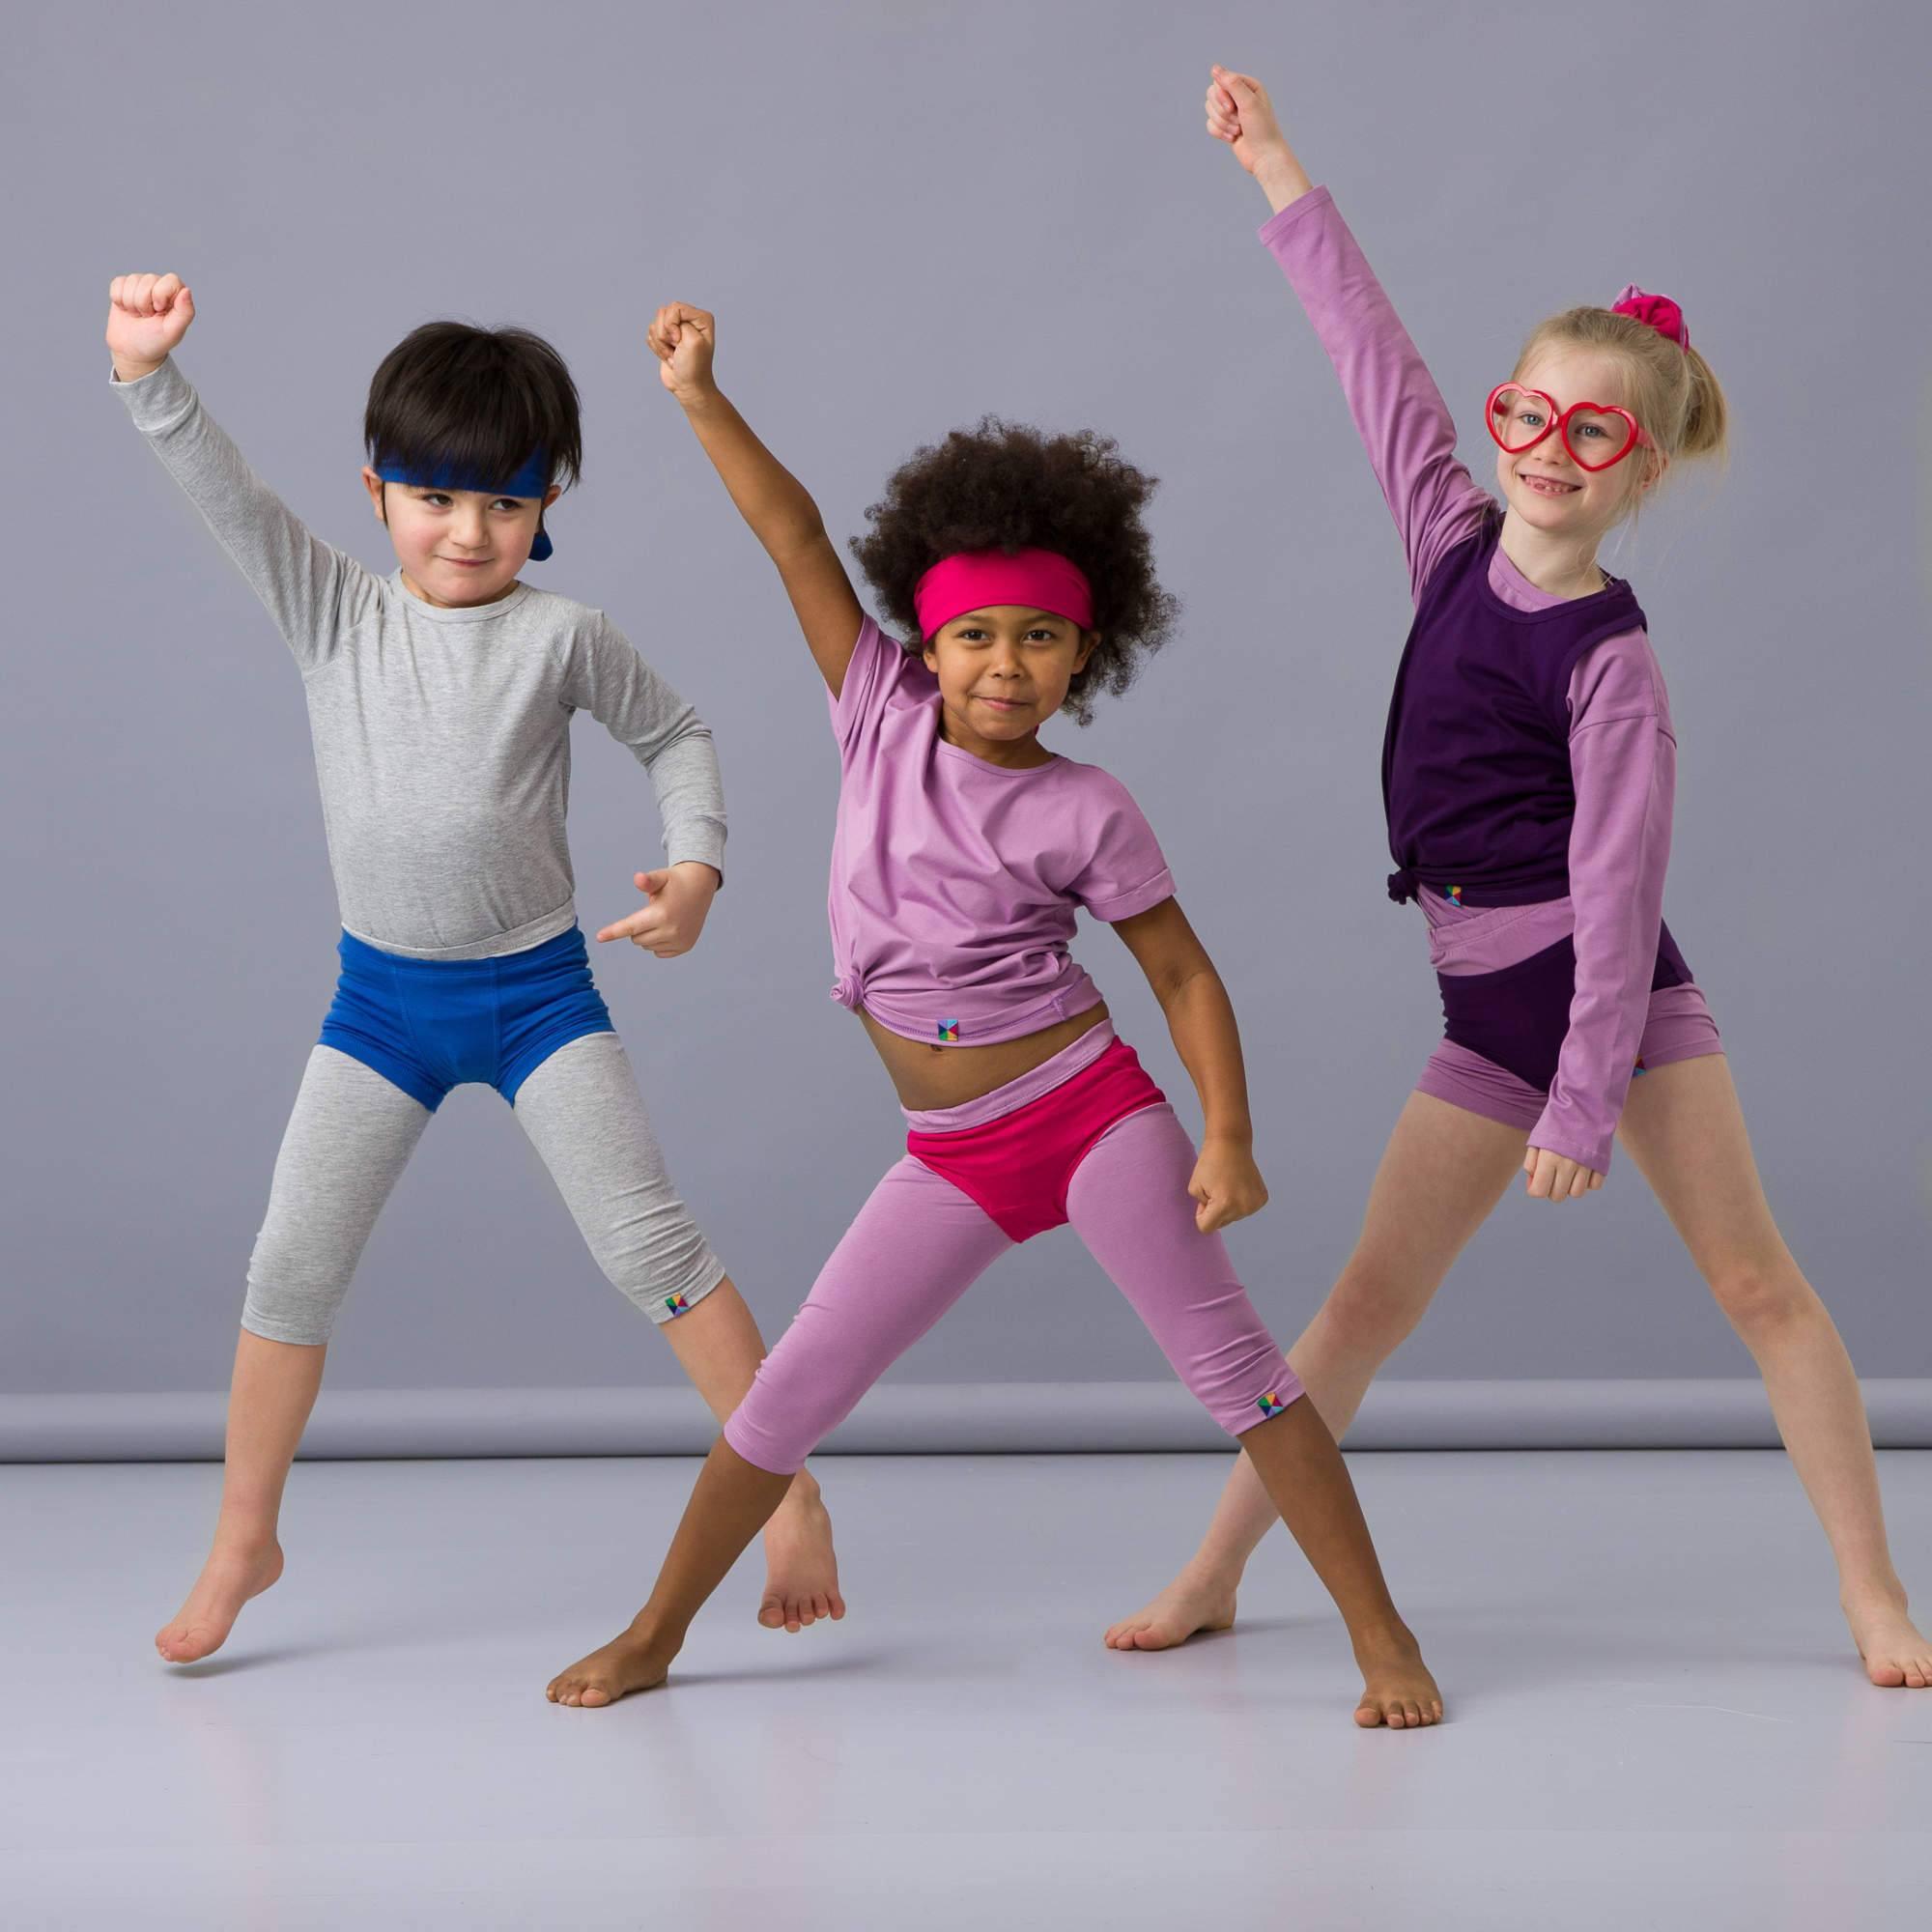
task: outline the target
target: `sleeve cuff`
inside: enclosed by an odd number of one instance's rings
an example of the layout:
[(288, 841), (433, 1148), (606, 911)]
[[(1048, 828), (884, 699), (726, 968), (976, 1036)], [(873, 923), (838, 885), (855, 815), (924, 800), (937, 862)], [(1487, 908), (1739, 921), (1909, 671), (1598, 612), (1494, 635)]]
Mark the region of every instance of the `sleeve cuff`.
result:
[(1608, 1175), (1613, 1139), (1599, 1144), (1577, 1130), (1577, 1123), (1552, 1105), (1547, 1109), (1529, 1135), (1529, 1145), (1572, 1160), (1601, 1175)]
[(724, 834), (721, 831), (712, 837), (682, 836), (676, 842), (667, 840), (667, 867), (687, 863), (696, 863), (708, 866), (718, 872), (722, 883), (724, 876), (723, 859), (725, 841)]
[(1257, 233), (1264, 245), (1273, 248), (1284, 239), (1296, 221), (1305, 218), (1315, 210), (1332, 207), (1332, 197), (1326, 185), (1318, 185), (1270, 216)]
[(1093, 917), (1105, 923), (1117, 923), (1151, 909), (1175, 895), (1176, 888), (1170, 869), (1164, 867), (1160, 872), (1131, 891), (1101, 900), (1086, 900), (1086, 908)]
[(132, 383), (121, 383), (110, 368), (110, 387), (121, 397), (138, 430), (147, 435), (159, 434), (177, 426), (192, 412), (196, 398), (192, 388), (170, 356), (144, 377)]

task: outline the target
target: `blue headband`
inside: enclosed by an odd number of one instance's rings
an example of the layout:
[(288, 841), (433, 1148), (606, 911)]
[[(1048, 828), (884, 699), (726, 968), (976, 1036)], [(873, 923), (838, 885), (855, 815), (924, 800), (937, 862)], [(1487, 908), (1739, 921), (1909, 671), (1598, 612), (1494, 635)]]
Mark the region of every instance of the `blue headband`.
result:
[[(424, 489), (476, 491), (490, 496), (543, 499), (552, 482), (547, 453), (540, 449), (532, 452), (521, 468), (504, 481), (479, 479), (474, 472), (440, 466), (427, 470), (395, 460), (375, 465), (380, 479)], [(529, 554), (532, 561), (546, 561), (554, 553), (554, 546), (544, 526), (541, 512), (538, 528)]]

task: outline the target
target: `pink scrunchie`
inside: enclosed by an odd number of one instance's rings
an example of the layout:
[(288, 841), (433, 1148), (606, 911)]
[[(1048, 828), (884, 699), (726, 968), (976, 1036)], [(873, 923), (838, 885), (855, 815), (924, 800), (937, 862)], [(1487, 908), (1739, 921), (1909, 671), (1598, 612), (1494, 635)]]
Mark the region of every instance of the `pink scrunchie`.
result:
[(1690, 349), (1690, 337), (1680, 305), (1668, 296), (1647, 293), (1633, 284), (1625, 287), (1611, 306), (1612, 312), (1629, 316), (1650, 326), (1684, 349)]

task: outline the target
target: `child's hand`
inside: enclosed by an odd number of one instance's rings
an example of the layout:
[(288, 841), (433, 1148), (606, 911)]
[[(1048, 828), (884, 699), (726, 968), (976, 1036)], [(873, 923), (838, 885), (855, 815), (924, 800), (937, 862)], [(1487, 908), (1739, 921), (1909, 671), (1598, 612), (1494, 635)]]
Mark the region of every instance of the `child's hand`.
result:
[(136, 382), (159, 366), (178, 345), (195, 317), (192, 294), (176, 273), (117, 275), (110, 284), (110, 308), (105, 336), (120, 382)]
[(638, 912), (597, 932), (600, 943), (627, 937), (661, 959), (674, 957), (693, 950), (701, 932), (712, 901), (723, 881), (711, 866), (696, 862), (686, 862), (672, 867), (635, 874), (635, 886), (647, 895), (647, 904)]
[(664, 385), (684, 405), (703, 398), (716, 391), (711, 372), (715, 351), (715, 320), (712, 314), (680, 302), (660, 307), (647, 331), (647, 342), (661, 362), (660, 375)]
[(1546, 1199), (1559, 1203), (1601, 1189), (1604, 1183), (1604, 1175), (1552, 1151), (1532, 1147), (1527, 1150), (1523, 1166), (1527, 1177), (1526, 1191), (1531, 1199)]
[(1283, 133), (1265, 89), (1255, 77), (1213, 65), (1206, 97), (1207, 129), (1212, 137), (1228, 142), (1240, 165), (1264, 186), (1277, 210), (1310, 190), (1311, 185)]
[(1260, 1210), (1268, 1201), (1268, 1192), (1247, 1145), (1205, 1140), (1187, 1192), (1197, 1202), (1196, 1220), (1200, 1233), (1210, 1233)]

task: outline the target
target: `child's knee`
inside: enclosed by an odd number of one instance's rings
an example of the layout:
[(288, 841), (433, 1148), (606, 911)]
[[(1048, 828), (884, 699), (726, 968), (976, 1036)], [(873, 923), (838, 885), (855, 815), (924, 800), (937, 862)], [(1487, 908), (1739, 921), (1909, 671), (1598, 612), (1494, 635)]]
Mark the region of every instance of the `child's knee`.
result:
[(324, 1346), (331, 1339), (333, 1326), (349, 1282), (297, 1282), (259, 1273), (251, 1267), (241, 1326), (262, 1339), (301, 1346)]
[(1264, 1332), (1238, 1340), (1232, 1349), (1217, 1350), (1208, 1358), (1175, 1364), (1186, 1385), (1213, 1420), (1228, 1435), (1237, 1439), (1249, 1429), (1284, 1410), (1304, 1393), (1302, 1384), (1278, 1347)]
[(597, 1258), (609, 1281), (660, 1326), (673, 1321), (705, 1300), (725, 1277), (725, 1268), (694, 1224), (686, 1236), (667, 1249), (663, 1243), (637, 1243), (613, 1252), (599, 1252)]
[(773, 1473), (793, 1474), (848, 1415), (876, 1378), (855, 1363), (828, 1359), (822, 1351), (786, 1347), (784, 1338), (759, 1365), (751, 1389), (724, 1426), (724, 1435), (733, 1450), (747, 1461)]

